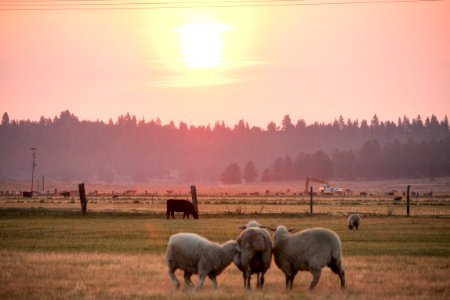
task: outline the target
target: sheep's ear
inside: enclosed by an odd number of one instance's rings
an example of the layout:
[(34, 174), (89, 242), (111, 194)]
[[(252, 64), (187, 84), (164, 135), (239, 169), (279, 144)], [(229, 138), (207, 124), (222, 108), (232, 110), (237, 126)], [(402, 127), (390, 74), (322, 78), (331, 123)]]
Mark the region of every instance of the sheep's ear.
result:
[(236, 247), (236, 249), (239, 253), (243, 251), (242, 250), (239, 244), (237, 244)]
[(288, 228), (288, 230), (287, 228), (288, 232), (292, 232), (296, 229), (294, 228)]
[(276, 230), (277, 229), (269, 226), (267, 226), (265, 227), (271, 231), (275, 232)]
[(242, 226), (238, 227), (239, 229), (244, 230), (246, 229), (246, 226)]

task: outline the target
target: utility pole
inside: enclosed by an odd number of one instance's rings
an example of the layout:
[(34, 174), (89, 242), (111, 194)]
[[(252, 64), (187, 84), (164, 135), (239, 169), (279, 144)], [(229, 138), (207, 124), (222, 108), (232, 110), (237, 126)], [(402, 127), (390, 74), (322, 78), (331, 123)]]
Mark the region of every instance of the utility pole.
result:
[(35, 163), (36, 157), (36, 152), (35, 152), (37, 148), (35, 147), (29, 149), (32, 150), (32, 171), (31, 188), (31, 193), (33, 193), (34, 177), (34, 173), (36, 165), (36, 161)]

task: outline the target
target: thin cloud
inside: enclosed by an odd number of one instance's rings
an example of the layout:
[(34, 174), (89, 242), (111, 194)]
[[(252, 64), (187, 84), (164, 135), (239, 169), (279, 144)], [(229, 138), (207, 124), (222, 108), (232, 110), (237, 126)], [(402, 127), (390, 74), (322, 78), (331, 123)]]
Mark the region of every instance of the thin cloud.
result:
[(151, 85), (163, 87), (182, 87), (180, 88), (193, 87), (210, 86), (229, 85), (251, 80), (251, 78), (240, 76), (240, 71), (247, 68), (271, 64), (271, 62), (259, 59), (248, 57), (250, 58), (245, 58), (229, 60), (225, 60), (222, 67), (207, 69), (191, 69), (186, 67), (184, 60), (152, 60), (146, 61), (159, 71), (165, 73), (161, 80), (153, 81)]

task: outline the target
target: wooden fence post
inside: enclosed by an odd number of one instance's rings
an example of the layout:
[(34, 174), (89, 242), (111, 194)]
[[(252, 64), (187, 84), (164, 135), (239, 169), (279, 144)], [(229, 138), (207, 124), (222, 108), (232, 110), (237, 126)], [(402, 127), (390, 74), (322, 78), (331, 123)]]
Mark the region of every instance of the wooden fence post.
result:
[(195, 209), (198, 214), (198, 207), (197, 198), (196, 187), (195, 185), (191, 185), (191, 190), (192, 202)]
[(410, 215), (410, 185), (408, 185), (407, 188), (407, 196), (406, 194), (407, 200), (406, 198), (407, 202), (407, 217), (411, 216)]
[(310, 213), (312, 216), (313, 212), (313, 187), (310, 187)]
[(87, 200), (85, 190), (84, 183), (80, 183), (78, 186), (79, 190), (80, 201), (83, 215), (85, 215), (87, 210)]

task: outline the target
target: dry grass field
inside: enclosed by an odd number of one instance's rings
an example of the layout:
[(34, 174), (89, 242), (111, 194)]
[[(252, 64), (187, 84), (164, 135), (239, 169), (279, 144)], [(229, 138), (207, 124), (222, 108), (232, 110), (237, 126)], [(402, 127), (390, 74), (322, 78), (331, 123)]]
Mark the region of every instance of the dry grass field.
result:
[[(163, 192), (134, 196), (121, 196), (114, 200), (108, 194), (88, 195), (88, 214), (81, 216), (78, 197), (64, 199), (59, 196), (40, 196), (27, 199), (14, 196), (0, 196), (0, 299), (226, 299), (450, 299), (450, 199), (446, 190), (434, 190), (433, 196), (411, 197), (411, 217), (405, 217), (406, 209), (405, 203), (396, 204), (379, 189), (366, 196), (319, 196), (315, 197), (314, 216), (309, 215), (309, 199), (284, 186), (271, 187), (271, 194), (249, 195), (257, 189), (253, 187), (242, 190), (210, 188), (205, 192), (199, 187), (200, 220), (183, 220), (178, 213), (175, 220), (165, 220), (165, 201), (168, 197), (189, 199), (187, 191), (172, 192), (172, 196)], [(285, 291), (284, 276), (274, 263), (268, 271), (264, 291), (243, 289), (242, 275), (232, 264), (217, 278), (221, 289), (215, 290), (208, 279), (201, 291), (194, 292), (184, 286), (176, 291), (167, 273), (164, 255), (168, 238), (176, 232), (195, 232), (219, 243), (235, 238), (239, 233), (238, 226), (246, 223), (251, 218), (272, 226), (283, 224), (297, 230), (317, 226), (327, 227), (337, 232), (342, 241), (347, 283), (346, 290), (339, 289), (339, 279), (326, 268), (314, 292), (307, 291), (312, 275), (303, 271), (297, 275), (293, 291)], [(346, 227), (346, 218), (349, 212), (362, 213), (363, 220), (359, 231), (349, 231)], [(182, 273), (176, 275), (181, 279)]]
[[(238, 215), (243, 214), (259, 215), (282, 214), (308, 214), (310, 210), (310, 201), (308, 196), (298, 195), (271, 196), (227, 195), (217, 196), (200, 195), (198, 199), (200, 214)], [(406, 214), (406, 199), (397, 203), (393, 201), (391, 196), (368, 196), (364, 197), (354, 196), (328, 196), (316, 195), (314, 199), (313, 212), (318, 214), (339, 215), (347, 215), (351, 213), (360, 213), (366, 215), (388, 216), (393, 215), (401, 216)], [(117, 212), (156, 215), (164, 214), (166, 210), (166, 200), (170, 198), (191, 199), (189, 195), (137, 196), (122, 196), (114, 200), (110, 195), (98, 195), (96, 196), (88, 196), (88, 211), (95, 212)], [(31, 199), (14, 196), (0, 196), (0, 209), (55, 210), (76, 212), (81, 209), (79, 199), (76, 195), (66, 200), (60, 196), (38, 196)], [(441, 217), (450, 216), (450, 196), (439, 196), (427, 197), (411, 197), (410, 216), (424, 216)]]
[(450, 220), (446, 218), (419, 217), (371, 216), (365, 217), (359, 231), (350, 231), (345, 228), (345, 217), (324, 215), (310, 216), (257, 216), (260, 222), (273, 225), (282, 224), (299, 229), (316, 226), (323, 226), (335, 230), (342, 239), (347, 281), (347, 288), (341, 292), (338, 278), (326, 268), (315, 291), (309, 292), (307, 288), (312, 277), (309, 273), (302, 272), (297, 276), (293, 291), (286, 291), (284, 287), (284, 276), (273, 263), (267, 274), (265, 290), (244, 291), (241, 273), (231, 264), (218, 279), (221, 287), (217, 292), (214, 288), (209, 280), (201, 291), (194, 292), (184, 287), (176, 291), (168, 276), (164, 258), (167, 240), (171, 234), (182, 231), (195, 232), (220, 243), (236, 237), (239, 232), (237, 227), (255, 216), (243, 215), (210, 215), (198, 220), (165, 220), (164, 216), (149, 216), (126, 213), (91, 213), (84, 217), (77, 213), (46, 210), (35, 211), (23, 210), (0, 210), (0, 276), (2, 283), (0, 287), (0, 298), (5, 299), (93, 299), (148, 299), (152, 298), (179, 299), (344, 299), (448, 299), (450, 295)]
[[(431, 257), (351, 256), (344, 259), (347, 272), (347, 288), (342, 291), (339, 287), (339, 279), (327, 269), (323, 271), (320, 282), (312, 293), (307, 290), (311, 277), (310, 273), (301, 273), (297, 276), (293, 291), (286, 291), (284, 287), (284, 277), (274, 264), (266, 275), (266, 284), (263, 291), (253, 289), (249, 291), (244, 290), (241, 273), (233, 266), (228, 267), (218, 279), (220, 289), (215, 291), (210, 281), (206, 282), (202, 290), (195, 292), (183, 286), (176, 291), (167, 274), (163, 254), (113, 254), (109, 253), (15, 252), (1, 251), (1, 270), (2, 285), (0, 295), (2, 299), (134, 299), (164, 298), (173, 299), (388, 299), (446, 299), (450, 298), (449, 259)], [(183, 274), (177, 271), (177, 276), (181, 279)]]

